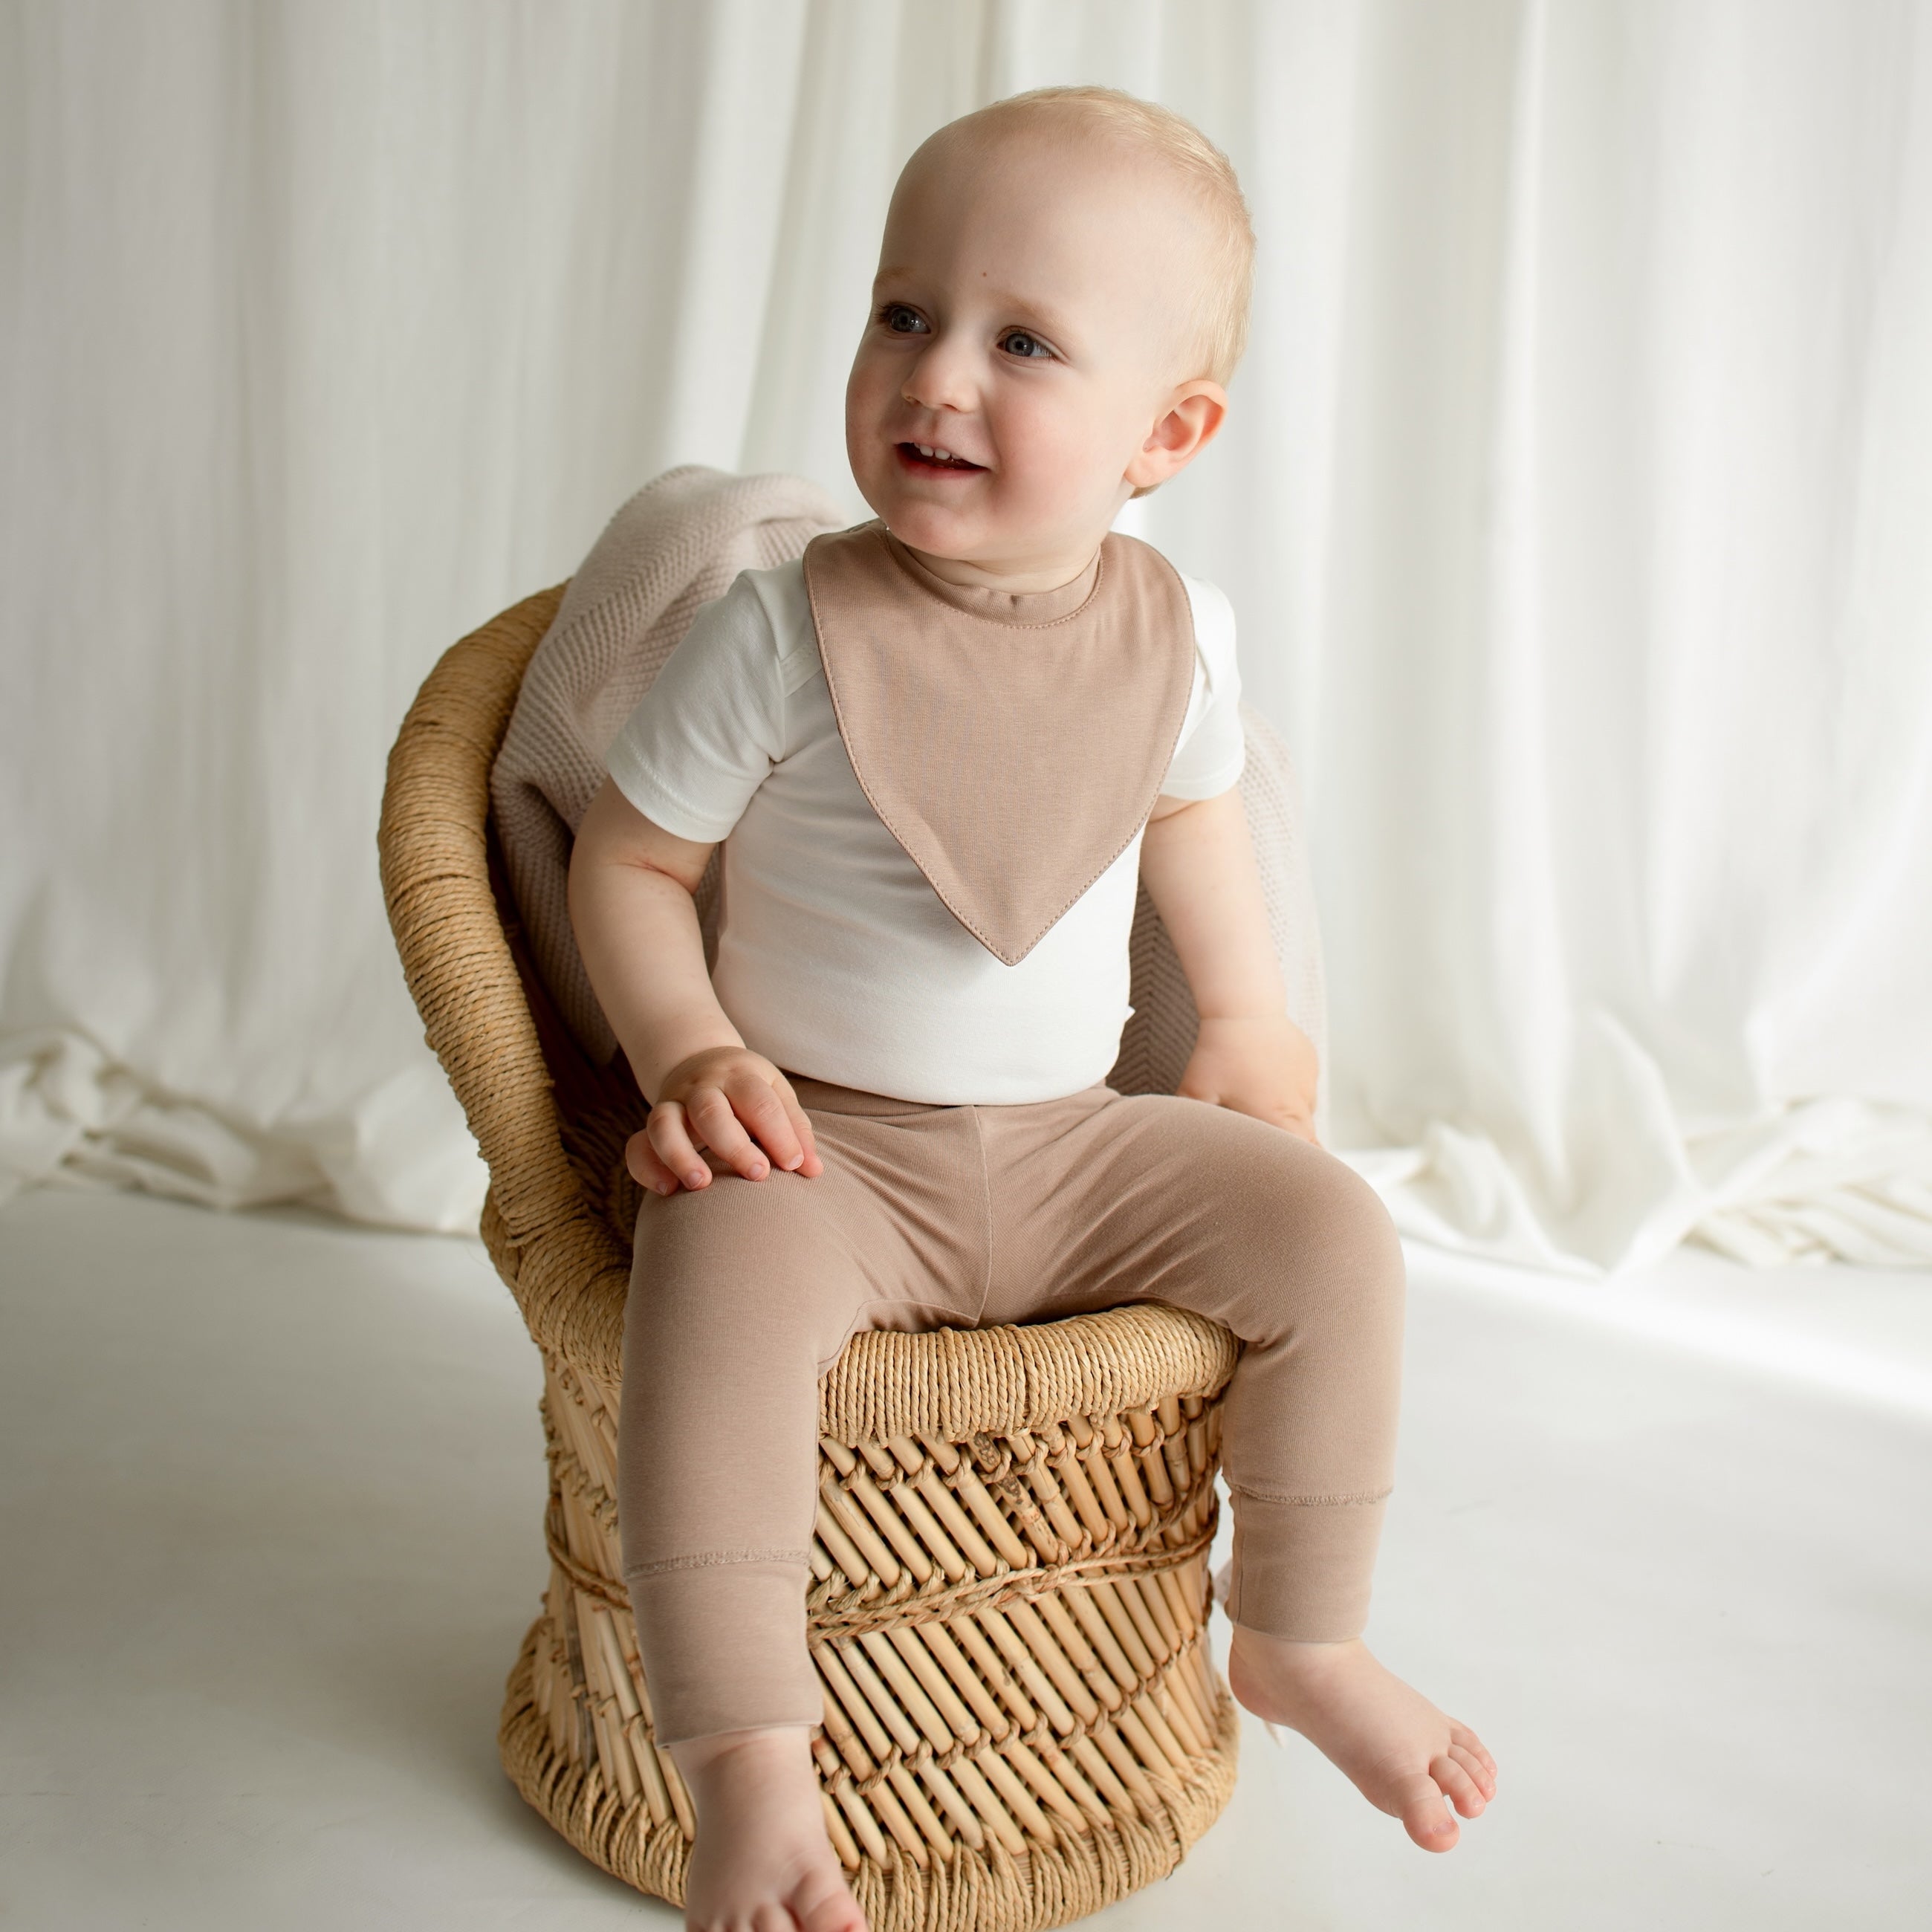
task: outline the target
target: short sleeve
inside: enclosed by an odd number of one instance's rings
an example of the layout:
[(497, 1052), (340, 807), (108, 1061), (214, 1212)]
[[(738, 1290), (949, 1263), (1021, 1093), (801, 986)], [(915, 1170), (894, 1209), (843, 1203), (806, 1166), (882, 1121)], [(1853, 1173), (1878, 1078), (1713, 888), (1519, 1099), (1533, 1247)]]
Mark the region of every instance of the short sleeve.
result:
[(1161, 789), (1162, 795), (1190, 801), (1218, 796), (1239, 782), (1245, 764), (1245, 738), (1240, 716), (1240, 686), (1233, 610), (1225, 595), (1213, 585), (1184, 576), (1194, 620), (1197, 662), (1196, 682), (1181, 734)]
[(783, 749), (784, 695), (774, 633), (764, 603), (746, 576), (741, 574), (722, 597), (703, 607), (647, 692), (621, 727), (606, 756), (607, 769), (627, 800), (652, 821), (676, 837), (714, 844), (728, 836)]

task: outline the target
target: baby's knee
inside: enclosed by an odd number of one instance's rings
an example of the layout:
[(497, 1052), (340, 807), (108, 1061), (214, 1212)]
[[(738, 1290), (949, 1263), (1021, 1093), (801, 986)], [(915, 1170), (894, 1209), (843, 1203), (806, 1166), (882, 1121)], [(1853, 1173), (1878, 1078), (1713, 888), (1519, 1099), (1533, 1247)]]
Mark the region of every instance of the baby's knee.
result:
[(1405, 1272), (1400, 1234), (1383, 1200), (1370, 1184), (1352, 1168), (1334, 1156), (1317, 1149), (1324, 1167), (1320, 1211), (1328, 1239), (1364, 1274), (1384, 1278), (1400, 1288)]
[(1275, 1138), (1250, 1180), (1250, 1190), (1258, 1223), (1255, 1234), (1276, 1267), (1304, 1282), (1328, 1282), (1357, 1301), (1365, 1297), (1400, 1305), (1404, 1286), (1404, 1264), (1399, 1235), (1385, 1206), (1370, 1184), (1335, 1156), (1285, 1134)]
[(706, 1330), (739, 1338), (796, 1328), (806, 1338), (824, 1324), (816, 1304), (837, 1276), (821, 1226), (804, 1208), (796, 1192), (812, 1184), (795, 1176), (776, 1174), (760, 1182), (721, 1175), (704, 1190), (645, 1199), (637, 1222), (626, 1326), (632, 1332), (699, 1324)]

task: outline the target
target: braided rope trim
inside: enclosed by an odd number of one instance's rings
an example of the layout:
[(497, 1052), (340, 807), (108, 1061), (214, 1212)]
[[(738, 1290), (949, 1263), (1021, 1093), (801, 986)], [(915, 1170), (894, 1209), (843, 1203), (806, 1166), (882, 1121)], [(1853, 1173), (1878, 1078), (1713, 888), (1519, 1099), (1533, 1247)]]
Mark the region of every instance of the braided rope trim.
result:
[[(1215, 1525), (1212, 1519), (1180, 1545), (1157, 1550), (1111, 1553), (1030, 1570), (1012, 1570), (920, 1595), (879, 1599), (832, 1610), (814, 1609), (808, 1617), (808, 1642), (813, 1648), (896, 1625), (943, 1621), (983, 1609), (1003, 1609), (1016, 1602), (1030, 1602), (1066, 1586), (1125, 1580), (1179, 1568), (1204, 1555), (1212, 1544)], [(632, 1607), (624, 1584), (587, 1568), (572, 1556), (555, 1516), (547, 1512), (544, 1526), (545, 1544), (552, 1562), (575, 1588), (629, 1615)]]
[(983, 1609), (1003, 1609), (1016, 1602), (1029, 1602), (1064, 1586), (1149, 1576), (1177, 1568), (1202, 1556), (1211, 1546), (1214, 1526), (1212, 1523), (1179, 1546), (1161, 1550), (1110, 1554), (962, 1582), (938, 1592), (901, 1599), (811, 1612), (811, 1640), (835, 1642), (893, 1625), (946, 1620)]

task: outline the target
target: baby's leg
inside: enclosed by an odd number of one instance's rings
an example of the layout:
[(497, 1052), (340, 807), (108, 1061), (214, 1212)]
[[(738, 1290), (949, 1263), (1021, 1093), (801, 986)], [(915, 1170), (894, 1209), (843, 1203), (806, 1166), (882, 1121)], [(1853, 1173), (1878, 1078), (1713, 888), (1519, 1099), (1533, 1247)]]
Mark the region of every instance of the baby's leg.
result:
[(1245, 1345), (1225, 1402), (1224, 1463), (1235, 1514), (1231, 1681), (1238, 1697), (1263, 1718), (1300, 1729), (1426, 1849), (1448, 1850), (1458, 1831), (1442, 1800), (1474, 1816), (1494, 1792), (1494, 1767), (1478, 1738), (1384, 1670), (1360, 1643), (1384, 1503), (1392, 1478), (1401, 1349), (1403, 1270), (1398, 1238), (1374, 1192), (1340, 1161), (1281, 1130), (1225, 1109), (1169, 1096), (1079, 1099), (1084, 1114), (1056, 1136), (1050, 1162), (1027, 1158), (998, 1171), (1039, 1197), (1035, 1210), (1052, 1252), (1042, 1270), (1055, 1313), (1148, 1298), (1196, 1310), (1228, 1326)]
[[(935, 1136), (910, 1126), (813, 1112), (824, 1173), (810, 1180), (778, 1171), (758, 1183), (722, 1174), (706, 1190), (643, 1202), (626, 1319), (618, 1480), (625, 1566), (658, 1740), (669, 1745), (694, 1794), (699, 1830), (688, 1880), (687, 1923), (694, 1928), (757, 1924), (820, 1932), (862, 1932), (863, 1923), (827, 1840), (806, 1732), (823, 1717), (822, 1691), (806, 1645), (805, 1605), (816, 1496), (818, 1378), (854, 1327), (960, 1319), (958, 1308), (940, 1304), (947, 1256), (904, 1232), (907, 1195), (878, 1184), (907, 1151), (916, 1174)], [(930, 1203), (914, 1198), (913, 1220), (929, 1236)], [(965, 1270), (977, 1298), (982, 1237)], [(878, 1144), (896, 1137), (917, 1150)]]

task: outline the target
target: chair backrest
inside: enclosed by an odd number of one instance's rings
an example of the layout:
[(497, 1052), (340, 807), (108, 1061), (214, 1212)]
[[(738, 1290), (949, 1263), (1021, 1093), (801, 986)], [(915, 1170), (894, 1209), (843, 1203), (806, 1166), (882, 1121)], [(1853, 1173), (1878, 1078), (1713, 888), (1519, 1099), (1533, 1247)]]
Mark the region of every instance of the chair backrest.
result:
[(562, 600), (562, 586), (530, 597), (450, 648), (431, 672), (409, 711), (389, 758), (378, 842), (386, 902), (410, 990), (492, 1176), (480, 1230), (536, 1340), (548, 1354), (579, 1364), (614, 1402), (631, 1258), (567, 1146), (559, 1099), (573, 1112), (580, 1098), (567, 1090), (583, 1058), (560, 1024), (538, 1025), (548, 998), (518, 962), (515, 922), (506, 922), (493, 873), (489, 776), (528, 664)]

